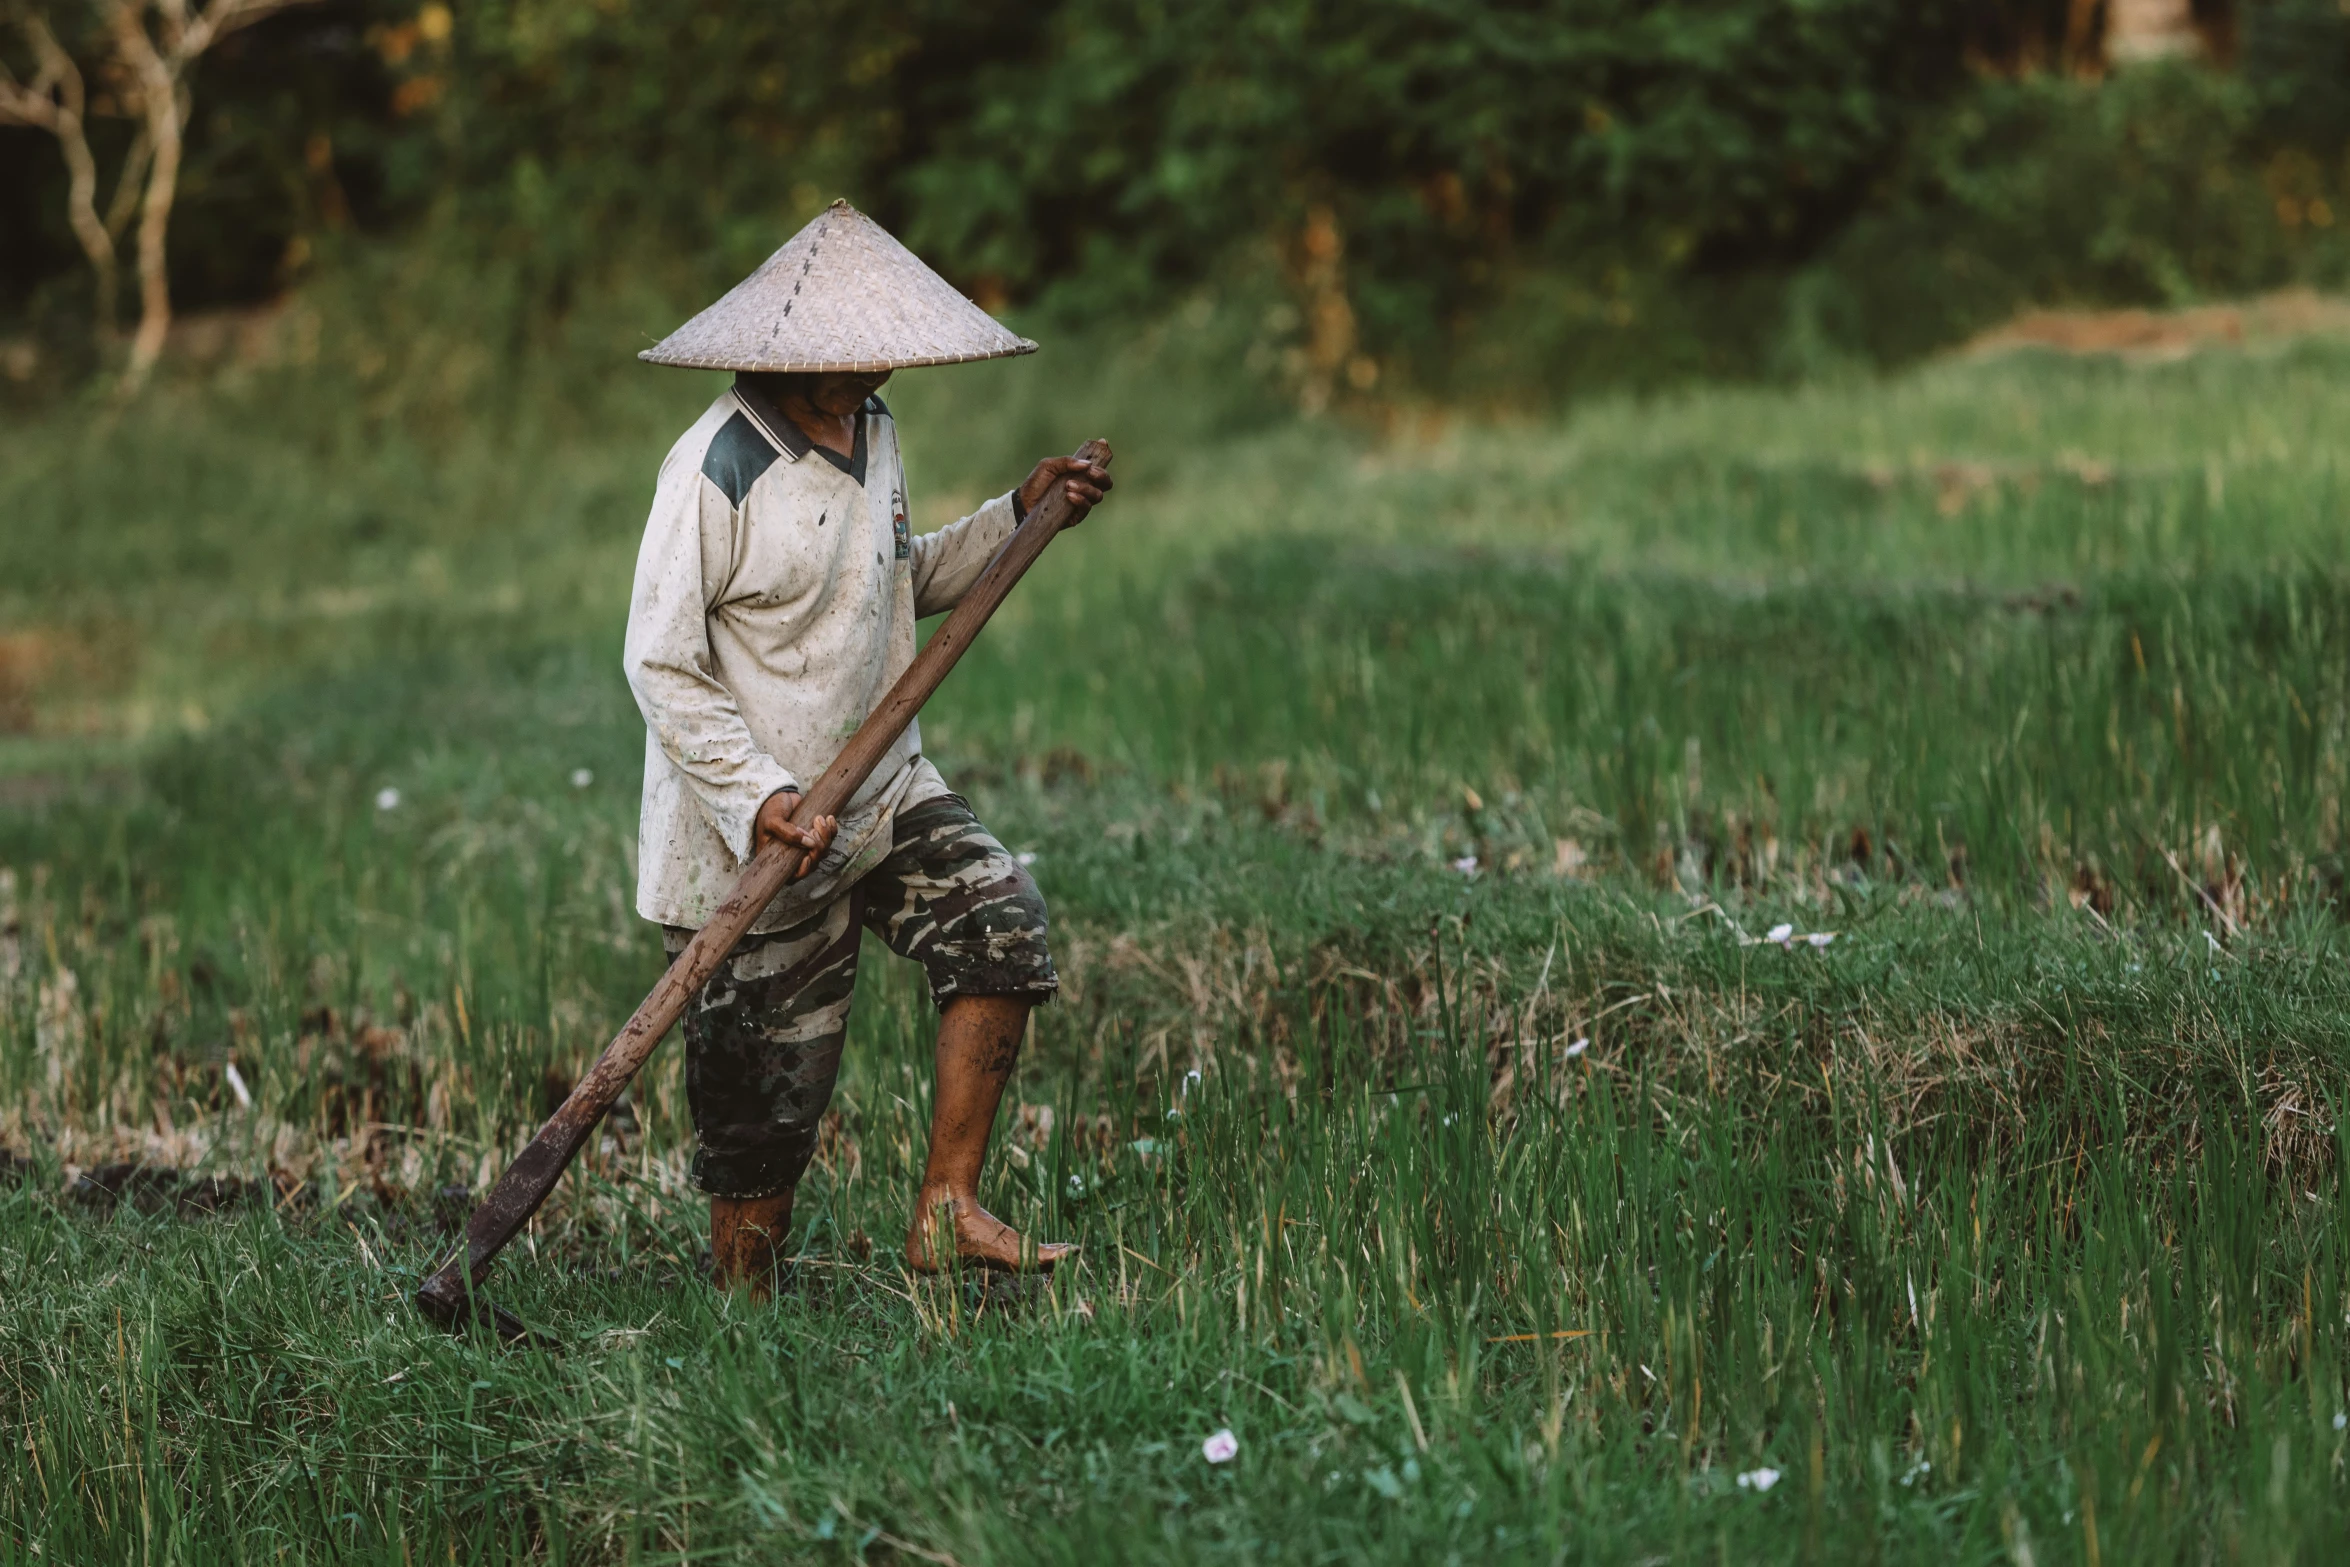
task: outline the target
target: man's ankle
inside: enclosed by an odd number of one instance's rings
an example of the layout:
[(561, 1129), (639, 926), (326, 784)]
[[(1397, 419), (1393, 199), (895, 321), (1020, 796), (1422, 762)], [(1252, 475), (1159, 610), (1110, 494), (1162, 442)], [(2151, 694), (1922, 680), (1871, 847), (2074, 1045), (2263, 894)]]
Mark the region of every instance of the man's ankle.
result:
[(711, 1198), (712, 1283), (723, 1289), (748, 1287), (755, 1298), (766, 1298), (784, 1255), (795, 1193), (789, 1189), (766, 1197), (743, 1199), (716, 1197)]

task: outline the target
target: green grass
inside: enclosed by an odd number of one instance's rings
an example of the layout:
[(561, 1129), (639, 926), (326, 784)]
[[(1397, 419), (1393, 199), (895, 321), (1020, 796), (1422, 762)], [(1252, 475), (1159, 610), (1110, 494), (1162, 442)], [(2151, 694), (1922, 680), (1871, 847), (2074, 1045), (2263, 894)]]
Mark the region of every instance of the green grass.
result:
[[(755, 1312), (704, 1289), (675, 1050), (497, 1274), (498, 1297), (563, 1340), (559, 1356), (439, 1337), (403, 1301), (444, 1246), (433, 1193), (484, 1181), (652, 981), (660, 948), (628, 908), (640, 727), (617, 673), (620, 611), (653, 466), (715, 382), (541, 360), (504, 395), (429, 343), (377, 373), (316, 369), (164, 391), (112, 423), (65, 409), (0, 434), (0, 701), (22, 729), (0, 759), (0, 1140), (31, 1161), (0, 1192), (0, 1554), (7, 1561), (2326, 1560), (2350, 1526), (2350, 1294), (2339, 1104), (2350, 1087), (2340, 801), (2350, 757), (2350, 579), (2340, 565), (2349, 350), (2322, 343), (2142, 367), (2026, 356), (1932, 365), (1894, 380), (1591, 406), (1563, 420), (1407, 412), (1376, 438), (1209, 393), (1178, 329), (1115, 356), (942, 372), (892, 386), (926, 522), (1097, 431), (1121, 446), (1116, 502), (1052, 551), (925, 717), (931, 749), (1045, 886), (1069, 992), (1038, 1021), (988, 1175), (997, 1212), (1085, 1247), (1083, 1265), (1040, 1291), (912, 1281), (894, 1264), (927, 1111), (928, 1005), (900, 965), (868, 963), (834, 1132), (800, 1202), (797, 1287)], [(128, 1158), (277, 1183), (213, 1218), (61, 1196), (75, 1172)], [(1752, 941), (1778, 922), (1837, 935), (1823, 948)], [(1213, 1468), (1198, 1444), (1228, 1424), (1241, 1454)]]

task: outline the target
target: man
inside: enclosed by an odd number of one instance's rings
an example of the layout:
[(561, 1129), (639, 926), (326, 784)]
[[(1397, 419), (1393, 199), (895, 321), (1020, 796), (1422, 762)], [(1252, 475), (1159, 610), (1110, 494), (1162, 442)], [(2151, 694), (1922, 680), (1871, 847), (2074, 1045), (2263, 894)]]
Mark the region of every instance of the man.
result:
[(919, 728), (910, 727), (838, 818), (792, 824), (802, 784), (819, 776), (914, 656), (916, 618), (952, 609), (1023, 516), (1060, 485), (1080, 518), (1111, 486), (1103, 469), (1062, 457), (1041, 461), (1023, 484), (935, 534), (912, 537), (894, 421), (876, 394), (894, 369), (1033, 352), (862, 215), (837, 202), (720, 301), (640, 357), (655, 363), (735, 370), (736, 380), (669, 452), (637, 565), (625, 650), (627, 676), (649, 727), (640, 833), (639, 913), (664, 925), (672, 956), (710, 915), (749, 857), (774, 842), (802, 851), (796, 874), (685, 1013), (687, 1095), (697, 1134), (693, 1179), (710, 1198), (713, 1280), (766, 1297), (839, 1066), (863, 929), (924, 966), (940, 1013), (933, 1125), (905, 1257), (927, 1272), (958, 1258), (996, 1268), (1049, 1268), (1071, 1248), (1029, 1243), (976, 1202), (984, 1149), (1031, 1010), (1057, 989), (1038, 888), (922, 755)]

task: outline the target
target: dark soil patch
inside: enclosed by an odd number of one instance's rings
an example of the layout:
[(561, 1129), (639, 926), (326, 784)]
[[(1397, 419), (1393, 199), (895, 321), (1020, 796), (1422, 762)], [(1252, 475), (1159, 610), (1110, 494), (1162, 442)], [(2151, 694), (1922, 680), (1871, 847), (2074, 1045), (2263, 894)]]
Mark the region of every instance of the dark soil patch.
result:
[(172, 1168), (125, 1162), (98, 1167), (81, 1175), (67, 1192), (73, 1201), (106, 1213), (125, 1203), (144, 1214), (195, 1218), (221, 1214), (238, 1207), (275, 1202), (281, 1194), (267, 1182), (213, 1176), (192, 1177)]

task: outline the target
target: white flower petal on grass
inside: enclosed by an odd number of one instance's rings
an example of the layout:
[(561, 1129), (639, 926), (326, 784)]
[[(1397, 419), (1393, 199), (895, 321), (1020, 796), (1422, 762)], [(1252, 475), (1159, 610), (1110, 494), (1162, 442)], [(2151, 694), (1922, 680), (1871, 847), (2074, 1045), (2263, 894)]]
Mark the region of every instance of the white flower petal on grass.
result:
[(1023, 866), (1031, 866), (1036, 862), (1038, 857), (1036, 852), (1032, 850), (1024, 850), (1017, 853), (1015, 857), (1018, 863)]
[(1837, 936), (1837, 932), (1812, 932), (1804, 938), (1809, 945), (1815, 948), (1824, 948), (1833, 943)]
[(1479, 867), (1479, 862), (1475, 854), (1463, 856), (1451, 862), (1451, 869), (1464, 875), (1474, 875)]
[(253, 1102), (251, 1094), (237, 1066), (232, 1060), (224, 1064), (224, 1077), (240, 1108), (250, 1109)]
[(594, 779), (593, 771), (584, 767), (573, 769), (570, 775), (571, 786), (577, 790), (584, 790), (592, 786)]
[(1777, 944), (1785, 944), (1790, 941), (1794, 934), (1794, 926), (1790, 923), (1781, 923), (1773, 926), (1766, 934), (1765, 941)]
[(1591, 1041), (1587, 1036), (1575, 1040), (1566, 1047), (1565, 1054), (1566, 1059), (1573, 1059), (1586, 1053), (1590, 1046)]
[(1742, 1489), (1750, 1489), (1757, 1492), (1766, 1492), (1776, 1484), (1781, 1476), (1778, 1470), (1766, 1466), (1737, 1474), (1735, 1484)]
[(398, 808), (402, 798), (399, 789), (388, 786), (379, 790), (374, 798), (375, 808), (380, 812), (389, 812)]
[(2340, 1432), (2350, 1427), (2350, 1413), (2337, 1412), (2332, 1421), (2333, 1429)]
[(1209, 1464), (1222, 1464), (1230, 1461), (1236, 1456), (1239, 1444), (1235, 1435), (1229, 1428), (1223, 1428), (1209, 1435), (1202, 1444), (1202, 1456)]

